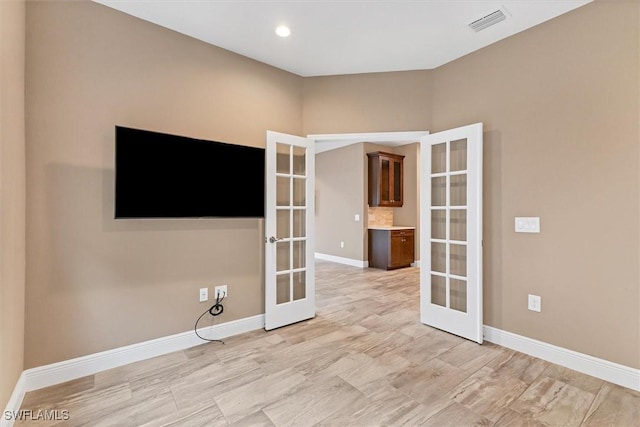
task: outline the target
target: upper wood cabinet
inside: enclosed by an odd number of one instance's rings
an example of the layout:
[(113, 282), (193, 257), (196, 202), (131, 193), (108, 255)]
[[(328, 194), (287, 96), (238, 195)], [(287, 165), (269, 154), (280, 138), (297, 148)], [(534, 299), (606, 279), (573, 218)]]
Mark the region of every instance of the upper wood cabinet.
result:
[(368, 204), (372, 207), (401, 207), (403, 204), (403, 162), (404, 156), (385, 152), (372, 152), (367, 154), (368, 158)]

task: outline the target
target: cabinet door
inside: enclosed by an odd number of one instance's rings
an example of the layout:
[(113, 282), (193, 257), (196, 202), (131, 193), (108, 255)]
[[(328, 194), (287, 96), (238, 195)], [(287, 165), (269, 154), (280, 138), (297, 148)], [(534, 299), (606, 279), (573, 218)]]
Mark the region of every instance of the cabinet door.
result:
[(391, 235), (390, 240), (390, 267), (394, 268), (408, 266), (414, 261), (414, 251), (413, 230), (395, 230), (390, 232)]
[(389, 266), (390, 267), (396, 267), (404, 265), (403, 252), (404, 254), (404, 243), (405, 237), (400, 235), (391, 235), (390, 240)]
[(383, 206), (386, 207), (401, 207), (403, 204), (403, 160), (404, 156), (381, 152), (376, 152), (372, 153), (367, 153), (369, 160), (368, 164), (369, 170), (369, 205), (373, 207)]
[(414, 239), (413, 232), (408, 232), (403, 241), (402, 252), (402, 265), (410, 265), (414, 260)]
[(393, 197), (391, 190), (392, 190), (392, 179), (393, 175), (392, 170), (393, 165), (389, 158), (380, 155), (379, 161), (380, 181), (379, 194), (380, 194), (379, 201), (380, 205), (386, 205), (390, 204)]
[(390, 203), (392, 206), (401, 207), (403, 204), (403, 164), (402, 159), (389, 159), (390, 163), (392, 166), (392, 173), (393, 179), (390, 185), (392, 192), (390, 199)]

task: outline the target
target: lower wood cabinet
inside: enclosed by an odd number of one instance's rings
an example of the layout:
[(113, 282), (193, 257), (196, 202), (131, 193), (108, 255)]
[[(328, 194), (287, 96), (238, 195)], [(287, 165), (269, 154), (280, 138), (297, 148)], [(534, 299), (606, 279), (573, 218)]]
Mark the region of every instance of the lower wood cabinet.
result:
[(381, 268), (387, 270), (411, 266), (415, 258), (414, 247), (414, 229), (369, 229), (368, 246), (369, 267), (376, 268)]

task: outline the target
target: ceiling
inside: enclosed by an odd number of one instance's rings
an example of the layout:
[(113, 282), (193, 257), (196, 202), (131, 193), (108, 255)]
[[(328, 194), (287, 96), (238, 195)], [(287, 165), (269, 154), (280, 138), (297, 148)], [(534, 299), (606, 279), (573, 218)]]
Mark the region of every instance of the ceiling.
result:
[[(94, 1), (148, 21), (301, 76), (317, 76), (426, 69), (432, 69), (498, 41), (586, 4), (593, 0), (377, 0), (289, 0), (285, 1), (267, 0), (94, 0)], [(505, 14), (506, 19), (477, 33), (467, 25), (499, 9)], [(283, 23), (291, 28), (291, 35), (285, 39), (275, 35), (275, 28)]]

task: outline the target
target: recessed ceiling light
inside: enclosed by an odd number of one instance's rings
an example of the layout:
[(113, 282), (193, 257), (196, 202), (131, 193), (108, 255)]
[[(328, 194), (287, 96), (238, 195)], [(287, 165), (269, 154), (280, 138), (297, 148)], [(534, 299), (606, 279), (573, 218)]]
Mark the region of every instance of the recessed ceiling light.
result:
[(280, 25), (282, 26), (278, 26), (275, 31), (278, 36), (283, 37), (288, 37), (290, 34), (291, 33), (290, 28), (284, 25)]

